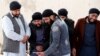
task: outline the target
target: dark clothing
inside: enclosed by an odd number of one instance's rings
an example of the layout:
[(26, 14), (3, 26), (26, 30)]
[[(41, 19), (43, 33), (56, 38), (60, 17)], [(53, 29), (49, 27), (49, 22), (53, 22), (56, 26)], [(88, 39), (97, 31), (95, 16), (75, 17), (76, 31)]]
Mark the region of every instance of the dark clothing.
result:
[[(95, 33), (96, 28), (95, 24), (93, 24), (87, 23), (85, 27), (85, 32), (84, 41), (84, 45), (89, 46), (96, 46), (96, 39), (95, 36), (96, 38)], [(92, 30), (91, 31), (91, 29), (92, 29)]]
[(64, 20), (68, 27), (69, 37), (70, 44), (72, 47), (72, 39), (74, 32), (74, 21), (71, 19), (68, 18)]
[(39, 56), (35, 53), (33, 53), (29, 56)]
[(36, 37), (37, 35), (36, 42), (39, 43), (43, 43), (43, 38), (44, 34), (43, 36), (44, 30), (42, 27), (41, 29), (37, 29), (36, 32)]
[[(83, 48), (84, 50), (88, 49), (88, 51), (86, 51), (86, 53), (90, 52), (89, 54), (92, 53), (93, 50), (94, 50), (94, 52), (96, 52), (97, 56), (100, 56), (100, 21), (99, 20), (97, 20), (94, 22), (95, 23), (95, 27), (93, 25), (92, 26), (90, 26), (91, 28), (87, 30), (86, 29), (88, 27), (86, 25), (87, 25), (87, 21), (86, 20), (88, 17), (82, 18), (78, 20), (78, 21), (75, 27), (75, 30), (74, 31), (76, 32), (74, 33), (74, 37), (73, 37), (73, 46), (71, 47), (76, 48), (76, 51), (77, 53), (76, 53), (76, 56), (79, 56), (81, 48)], [(88, 43), (85, 43), (91, 47), (85, 47), (85, 49), (84, 49), (84, 46), (83, 46), (85, 42), (87, 42), (88, 41)], [(92, 47), (93, 49), (89, 48)], [(86, 34), (86, 31), (87, 31), (87, 34)], [(89, 38), (91, 37), (91, 40)], [(95, 53), (93, 53), (93, 56)], [(92, 34), (94, 34), (93, 36)], [(95, 43), (97, 44), (95, 45)], [(91, 45), (93, 45), (93, 47)], [(87, 37), (87, 40), (86, 37)], [(96, 46), (96, 49), (95, 46)], [(94, 41), (92, 42), (92, 41)], [(89, 31), (89, 32), (88, 31)], [(89, 39), (89, 40), (88, 39)], [(85, 52), (85, 51), (84, 51)], [(91, 51), (91, 52), (90, 52)], [(96, 56), (96, 55), (95, 56)]]
[(97, 56), (97, 52), (96, 47), (83, 46), (81, 47), (83, 48), (81, 48), (79, 56)]
[[(30, 55), (35, 50), (37, 44), (41, 44), (42, 42), (43, 46), (44, 46), (44, 50), (47, 49), (49, 45), (49, 41), (48, 41), (49, 40), (49, 36), (48, 35), (50, 34), (46, 31), (44, 25), (41, 26), (41, 28), (38, 28), (34, 24), (30, 23), (29, 26), (31, 30), (31, 35), (30, 37), (29, 40), (28, 40), (30, 44)], [(38, 43), (38, 42), (41, 42), (41, 43)], [(39, 32), (41, 32), (40, 34)], [(43, 30), (42, 30), (43, 29)], [(37, 36), (38, 35), (38, 36)], [(41, 36), (41, 37), (40, 36)], [(39, 37), (40, 37), (40, 38)]]
[(50, 35), (51, 27), (54, 21), (51, 20), (51, 24), (49, 24), (43, 23), (45, 31), (44, 29), (45, 32), (44, 35), (46, 37), (45, 40), (46, 38), (45, 42), (47, 43), (44, 44), (48, 45), (46, 48), (45, 46), (45, 50), (50, 46), (47, 44), (50, 44)]
[[(82, 48), (80, 50), (80, 56), (97, 56), (96, 43), (96, 41), (95, 36), (96, 38), (95, 33), (96, 28), (95, 24), (87, 23), (85, 27), (85, 31), (84, 42)], [(91, 29), (92, 29), (92, 30), (91, 31)]]

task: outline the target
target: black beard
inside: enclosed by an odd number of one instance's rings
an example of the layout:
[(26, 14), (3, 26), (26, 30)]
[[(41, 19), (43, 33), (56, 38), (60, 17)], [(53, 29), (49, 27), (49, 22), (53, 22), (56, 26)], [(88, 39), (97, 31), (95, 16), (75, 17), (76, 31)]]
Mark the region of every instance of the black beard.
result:
[(39, 27), (35, 25), (37, 29), (41, 29), (42, 27), (42, 25), (39, 26)]
[(14, 15), (14, 17), (18, 18), (20, 16), (18, 15)]
[(46, 23), (45, 24), (46, 27), (50, 26), (50, 24)]
[(15, 17), (18, 18), (20, 14), (15, 14), (17, 15), (11, 14)]

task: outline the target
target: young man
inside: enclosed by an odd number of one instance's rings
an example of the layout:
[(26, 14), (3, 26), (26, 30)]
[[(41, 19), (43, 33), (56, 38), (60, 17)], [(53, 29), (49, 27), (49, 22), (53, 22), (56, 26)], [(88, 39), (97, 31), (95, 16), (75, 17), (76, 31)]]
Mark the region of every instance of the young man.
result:
[(51, 9), (47, 9), (45, 10), (44, 10), (42, 14), (44, 23), (49, 26), (51, 27), (51, 25), (52, 25), (54, 21), (51, 19), (54, 19), (54, 13)]
[[(45, 29), (43, 24), (42, 23), (42, 16), (40, 12), (35, 12), (32, 16), (32, 20), (30, 24), (29, 24), (31, 31), (31, 35), (29, 39), (30, 47), (30, 55), (33, 56), (33, 52), (35, 52), (39, 51), (39, 49), (40, 49), (40, 51), (42, 50), (43, 51), (48, 47), (49, 43), (48, 44), (48, 39), (49, 39), (46, 35)], [(37, 46), (42, 47), (44, 48), (42, 49), (41, 49), (39, 48), (38, 50), (37, 48), (39, 47)], [(42, 46), (40, 46), (41, 43)]]
[(76, 25), (75, 30), (75, 34), (73, 38), (73, 52), (72, 50), (73, 56), (100, 56), (100, 21), (98, 20), (97, 19), (100, 13), (100, 11), (99, 10), (95, 8), (91, 8), (89, 11), (89, 15), (84, 18), (79, 19)]
[[(47, 42), (45, 43), (50, 44), (50, 33), (51, 27), (54, 21), (50, 19), (53, 18), (54, 13), (53, 12), (51, 9), (47, 9), (45, 10), (44, 10), (42, 14), (43, 18), (42, 21), (43, 19), (43, 23), (45, 30), (45, 37), (47, 38)], [(48, 44), (48, 47), (46, 49), (50, 46)]]
[(4, 38), (3, 46), (4, 56), (26, 56), (26, 43), (28, 39), (30, 36), (30, 29), (28, 25), (26, 23), (24, 19), (22, 14), (20, 12), (21, 5), (16, 1), (14, 1), (10, 3), (10, 13), (9, 13), (3, 17), (2, 22), (2, 26)]
[(66, 25), (68, 25), (69, 38), (69, 40), (72, 47), (72, 39), (74, 32), (74, 21), (72, 19), (68, 18), (68, 11), (65, 9), (63, 8), (58, 11), (58, 16), (65, 21)]
[(71, 53), (69, 39), (68, 28), (66, 24), (63, 19), (60, 18), (56, 19), (56, 20), (53, 24), (51, 28), (51, 36), (50, 34), (51, 38), (50, 36), (50, 42), (51, 42), (49, 47), (46, 51), (37, 53), (38, 55), (45, 56), (70, 56), (70, 52)]

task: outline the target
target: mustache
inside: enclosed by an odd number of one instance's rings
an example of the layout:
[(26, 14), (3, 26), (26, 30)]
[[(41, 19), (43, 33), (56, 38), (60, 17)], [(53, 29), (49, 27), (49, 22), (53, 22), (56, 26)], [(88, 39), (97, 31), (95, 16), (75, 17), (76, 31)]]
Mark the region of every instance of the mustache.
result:
[(20, 14), (21, 13), (17, 14), (11, 14), (15, 17), (18, 17)]
[(12, 15), (15, 17), (19, 17), (20, 14), (15, 14), (17, 15)]

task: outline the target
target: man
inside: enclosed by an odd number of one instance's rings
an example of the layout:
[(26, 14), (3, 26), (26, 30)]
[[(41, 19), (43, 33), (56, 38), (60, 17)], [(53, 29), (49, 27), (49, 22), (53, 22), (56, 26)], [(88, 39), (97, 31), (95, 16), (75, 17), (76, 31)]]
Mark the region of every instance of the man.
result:
[[(54, 13), (53, 12), (51, 9), (47, 9), (45, 10), (44, 10), (42, 14), (43, 18), (42, 21), (43, 19), (43, 23), (45, 30), (45, 34), (44, 34), (47, 39), (47, 42), (45, 43), (50, 44), (50, 33), (51, 27), (54, 21), (50, 19), (53, 18)], [(46, 47), (47, 50), (48, 47), (50, 46)]]
[(63, 18), (66, 24), (67, 25), (68, 25), (69, 36), (69, 40), (72, 47), (72, 39), (74, 32), (74, 21), (73, 20), (68, 18), (68, 11), (65, 9), (63, 8), (59, 10), (58, 13), (58, 15), (62, 20)]
[[(31, 35), (29, 39), (30, 47), (30, 55), (33, 56), (34, 56), (33, 53), (33, 52), (37, 52), (38, 45), (40, 47), (43, 47), (44, 50), (47, 49), (48, 45), (49, 47), (49, 41), (48, 43), (49, 39), (46, 34), (49, 34), (45, 32), (45, 30), (44, 26), (42, 22), (42, 16), (40, 12), (35, 12), (32, 16), (32, 20), (29, 25), (31, 30)], [(39, 50), (43, 50), (39, 48), (38, 52)], [(40, 45), (41, 45), (42, 46), (40, 46)]]
[(70, 56), (70, 51), (71, 53), (70, 49), (69, 36), (68, 32), (68, 28), (66, 24), (63, 19), (59, 18), (60, 19), (56, 19), (56, 20), (53, 24), (51, 28), (51, 39), (50, 40), (51, 42), (49, 47), (46, 51), (38, 53), (36, 54), (43, 56), (43, 55), (46, 56)]
[(54, 19), (54, 13), (51, 9), (48, 9), (44, 10), (42, 14), (44, 23), (47, 25), (51, 26), (52, 25), (54, 21), (51, 19)]
[(20, 12), (21, 5), (16, 1), (12, 1), (10, 4), (10, 12), (6, 15), (3, 17), (2, 22), (3, 35), (4, 35), (3, 49), (4, 53), (3, 52), (4, 55), (2, 56), (26, 56), (26, 43), (28, 39), (30, 36), (30, 29), (28, 25), (26, 23), (24, 19), (22, 14)]
[(72, 50), (73, 56), (100, 56), (100, 21), (98, 20), (97, 19), (100, 13), (100, 11), (99, 10), (95, 8), (91, 8), (89, 11), (89, 15), (87, 17), (79, 19), (76, 25), (75, 30), (75, 34), (73, 38), (73, 52)]

